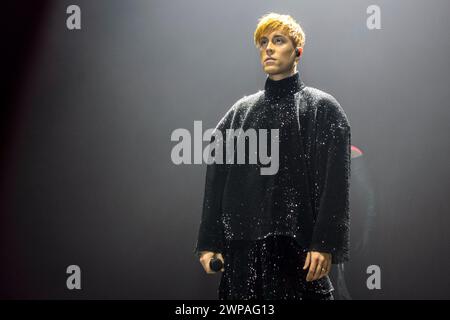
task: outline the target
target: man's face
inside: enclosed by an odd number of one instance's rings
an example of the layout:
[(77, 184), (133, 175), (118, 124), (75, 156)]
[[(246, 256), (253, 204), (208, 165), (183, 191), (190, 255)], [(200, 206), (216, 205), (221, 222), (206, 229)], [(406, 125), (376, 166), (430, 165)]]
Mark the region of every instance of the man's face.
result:
[[(291, 74), (296, 71), (296, 63), (299, 59), (295, 54), (295, 48), (292, 41), (286, 34), (278, 30), (276, 30), (268, 34), (263, 35), (260, 40), (259, 46), (260, 54), (260, 59), (264, 72), (268, 74), (273, 80), (279, 80)], [(303, 49), (299, 47), (300, 55)]]

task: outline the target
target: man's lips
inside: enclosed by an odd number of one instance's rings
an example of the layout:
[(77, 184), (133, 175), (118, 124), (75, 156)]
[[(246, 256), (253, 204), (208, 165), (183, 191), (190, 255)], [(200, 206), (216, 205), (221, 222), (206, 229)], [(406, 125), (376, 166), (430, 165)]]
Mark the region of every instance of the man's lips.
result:
[(273, 58), (267, 58), (264, 60), (265, 62), (270, 61), (275, 61), (275, 59)]

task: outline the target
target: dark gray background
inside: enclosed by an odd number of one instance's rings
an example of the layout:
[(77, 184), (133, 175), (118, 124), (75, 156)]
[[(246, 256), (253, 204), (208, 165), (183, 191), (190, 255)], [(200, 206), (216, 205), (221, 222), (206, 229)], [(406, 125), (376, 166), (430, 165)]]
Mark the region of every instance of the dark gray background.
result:
[[(15, 58), (9, 77), (18, 83), (6, 105), (10, 111), (3, 120), (1, 187), (0, 298), (72, 298), (215, 299), (219, 275), (206, 275), (192, 253), (200, 220), (204, 183), (205, 165), (173, 165), (170, 157), (172, 146), (170, 135), (174, 129), (185, 128), (193, 132), (193, 120), (203, 120), (203, 130), (213, 127), (236, 100), (263, 88), (265, 79), (252, 40), (257, 18), (270, 11), (290, 14), (299, 21), (306, 33), (306, 43), (299, 70), (304, 83), (332, 94), (341, 103), (352, 125), (352, 143), (364, 151), (373, 176), (378, 199), (377, 249), (372, 262), (382, 269), (382, 288), (377, 296), (386, 299), (449, 298), (449, 178), (449, 65), (450, 47), (448, 11), (449, 1), (316, 1), (99, 1), (48, 1), (45, 10), (30, 6), (21, 8), (6, 29), (10, 40), (17, 36), (15, 28), (33, 28), (33, 45), (20, 47), (21, 60)], [(82, 31), (69, 31), (66, 27), (66, 6), (77, 3), (82, 9)], [(80, 265), (82, 272), (82, 291), (66, 290), (66, 267), (72, 264)], [(371, 4), (380, 5), (382, 30), (366, 29), (366, 8)]]

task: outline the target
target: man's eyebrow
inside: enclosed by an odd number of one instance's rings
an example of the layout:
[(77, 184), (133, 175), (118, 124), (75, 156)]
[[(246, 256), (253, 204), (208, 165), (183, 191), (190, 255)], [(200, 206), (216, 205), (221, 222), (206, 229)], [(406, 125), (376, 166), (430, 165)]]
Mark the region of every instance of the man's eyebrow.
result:
[[(286, 37), (282, 34), (276, 34), (272, 37), (282, 36), (280, 37)], [(267, 36), (262, 36), (261, 39), (266, 38), (267, 40)]]

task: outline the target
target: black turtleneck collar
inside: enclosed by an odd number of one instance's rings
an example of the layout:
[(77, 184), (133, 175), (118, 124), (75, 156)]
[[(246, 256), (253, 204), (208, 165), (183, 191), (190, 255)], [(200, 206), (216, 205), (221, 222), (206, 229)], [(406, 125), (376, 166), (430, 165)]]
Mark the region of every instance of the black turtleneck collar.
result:
[(298, 71), (292, 75), (287, 77), (280, 80), (273, 80), (267, 77), (265, 84), (265, 94), (267, 98), (276, 99), (282, 98), (289, 95), (292, 95), (301, 90), (305, 85), (300, 78), (299, 72)]

